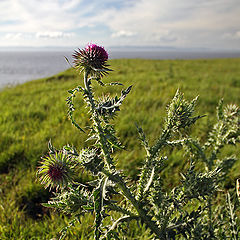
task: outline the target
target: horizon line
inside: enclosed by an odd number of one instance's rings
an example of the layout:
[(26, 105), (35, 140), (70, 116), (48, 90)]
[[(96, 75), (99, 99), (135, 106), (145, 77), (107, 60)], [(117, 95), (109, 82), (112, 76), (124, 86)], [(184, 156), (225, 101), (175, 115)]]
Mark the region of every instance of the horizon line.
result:
[[(182, 51), (195, 51), (199, 50), (204, 51), (222, 51), (220, 52), (230, 51), (230, 52), (234, 51), (238, 52), (240, 49), (236, 48), (222, 48), (202, 47), (178, 47), (174, 46), (148, 45), (110, 45), (105, 47), (105, 48), (112, 49), (125, 49), (123, 48), (130, 50), (143, 50), (145, 49), (150, 50), (159, 49), (157, 50)], [(13, 50), (11, 51), (18, 50), (32, 50), (30, 49), (39, 50), (50, 49), (55, 50), (66, 49), (72, 49), (83, 48), (84, 46), (77, 47), (75, 46), (0, 46), (0, 50)]]

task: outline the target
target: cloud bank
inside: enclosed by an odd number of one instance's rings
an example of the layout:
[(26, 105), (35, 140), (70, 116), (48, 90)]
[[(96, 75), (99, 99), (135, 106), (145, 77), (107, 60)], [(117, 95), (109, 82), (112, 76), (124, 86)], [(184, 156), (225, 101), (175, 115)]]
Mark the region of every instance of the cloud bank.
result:
[(0, 45), (25, 45), (42, 46), (40, 45), (70, 46), (81, 45), (86, 43), (96, 41), (101, 44), (108, 45), (133, 45), (144, 46), (148, 45), (159, 46), (164, 45), (180, 47), (203, 47), (228, 49), (229, 48), (240, 49), (239, 24), (240, 7), (239, 0), (181, 0), (101, 0), (103, 1), (95, 0), (89, 1), (82, 0), (0, 0), (0, 9), (4, 9), (0, 14)]

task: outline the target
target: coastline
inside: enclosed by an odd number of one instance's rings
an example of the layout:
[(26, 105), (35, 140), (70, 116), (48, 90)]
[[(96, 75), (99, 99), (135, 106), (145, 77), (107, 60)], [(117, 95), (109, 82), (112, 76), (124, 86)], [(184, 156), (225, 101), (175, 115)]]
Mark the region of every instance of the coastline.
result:
[[(52, 76), (71, 67), (64, 58), (67, 57), (71, 63), (71, 51), (69, 50), (47, 51), (46, 49), (41, 51), (32, 50), (24, 51), (3, 51), (1, 48), (0, 53), (0, 90), (7, 86), (11, 87), (25, 82), (43, 78)], [(192, 50), (166, 49), (157, 49), (154, 52), (153, 48), (147, 48), (139, 50), (138, 48), (134, 49), (120, 48), (114, 48), (109, 50), (110, 60), (119, 59), (131, 59), (176, 60), (222, 59), (228, 59), (240, 58), (240, 51), (222, 51)]]

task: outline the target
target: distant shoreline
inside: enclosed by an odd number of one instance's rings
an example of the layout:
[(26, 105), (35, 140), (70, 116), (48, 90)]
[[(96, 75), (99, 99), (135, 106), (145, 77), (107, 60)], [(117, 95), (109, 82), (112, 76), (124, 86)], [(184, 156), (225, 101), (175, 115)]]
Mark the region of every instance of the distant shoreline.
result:
[[(32, 51), (13, 51), (4, 51), (0, 50), (0, 89), (6, 86), (12, 86), (36, 79), (47, 77), (51, 76), (65, 70), (71, 66), (65, 60), (65, 56), (72, 62), (71, 56), (73, 51), (52, 51), (46, 49), (41, 51), (32, 50)], [(123, 48), (114, 48), (108, 50), (110, 59), (131, 59), (138, 58), (143, 59), (166, 60), (176, 60), (213, 59), (240, 58), (240, 51), (207, 51), (206, 49), (196, 51), (192, 50), (185, 51), (178, 49), (162, 49), (156, 48), (156, 50), (144, 48), (141, 51), (137, 48), (133, 49)]]
[(233, 58), (240, 58), (240, 51), (235, 52), (229, 51), (230, 52), (225, 51), (219, 52), (221, 51), (208, 51), (210, 52), (204, 51), (179, 51), (181, 50), (176, 51), (172, 50), (152, 51), (143, 51), (145, 50), (139, 51), (123, 51), (111, 51), (110, 49), (109, 54), (110, 52), (110, 58), (112, 59), (127, 58), (138, 58), (149, 59), (170, 60), (174, 60), (181, 59), (185, 60), (190, 59), (212, 59)]

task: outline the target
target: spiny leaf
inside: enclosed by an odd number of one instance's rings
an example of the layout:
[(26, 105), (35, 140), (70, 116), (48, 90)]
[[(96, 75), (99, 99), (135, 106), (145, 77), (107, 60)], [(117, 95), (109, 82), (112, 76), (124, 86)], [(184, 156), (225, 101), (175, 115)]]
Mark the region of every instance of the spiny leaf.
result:
[(151, 174), (148, 181), (146, 186), (144, 190), (144, 194), (146, 194), (148, 191), (152, 183), (154, 178), (155, 168), (156, 167), (153, 167), (151, 173)]
[(231, 198), (229, 192), (228, 192), (226, 197), (228, 210), (230, 220), (229, 222), (231, 235), (233, 240), (238, 240), (239, 238), (239, 234), (240, 232), (237, 225), (237, 221), (235, 220), (237, 220), (234, 212), (234, 207), (232, 203), (231, 202)]
[(132, 85), (125, 90), (122, 90), (121, 95), (119, 98), (117, 96), (113, 98), (106, 96), (101, 99), (99, 99), (96, 109), (97, 113), (100, 115), (106, 120), (109, 118), (114, 118), (116, 114), (117, 111), (120, 111), (120, 107), (123, 101), (126, 97), (127, 95), (130, 91), (132, 87)]
[(68, 114), (69, 118), (74, 126), (81, 131), (85, 133), (85, 132), (79, 125), (76, 121), (73, 116), (73, 113), (75, 110), (73, 102), (73, 100), (75, 96), (76, 92), (84, 91), (85, 90), (81, 87), (77, 87), (77, 88), (67, 91), (72, 95), (70, 96), (66, 99), (66, 100), (68, 107)]
[(100, 228), (102, 223), (103, 217), (102, 213), (103, 209), (103, 204), (105, 188), (106, 184), (105, 185), (106, 178), (102, 178), (100, 181), (99, 186), (94, 190), (93, 194), (94, 202), (95, 220), (95, 240), (99, 240), (101, 235), (101, 230)]
[(148, 154), (149, 149), (150, 149), (148, 141), (146, 136), (142, 128), (140, 127), (136, 124), (135, 124), (137, 128), (139, 136), (139, 138), (142, 144), (145, 148)]
[(223, 115), (223, 98), (219, 101), (217, 109), (217, 114), (218, 120), (223, 120), (224, 116)]

